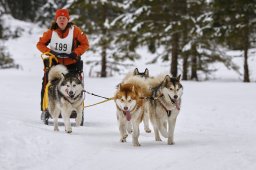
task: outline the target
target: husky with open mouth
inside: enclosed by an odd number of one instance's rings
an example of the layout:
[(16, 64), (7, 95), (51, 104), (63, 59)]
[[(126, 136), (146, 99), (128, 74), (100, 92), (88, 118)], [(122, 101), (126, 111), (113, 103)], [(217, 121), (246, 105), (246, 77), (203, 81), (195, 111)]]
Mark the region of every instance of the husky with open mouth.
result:
[[(129, 72), (125, 77), (123, 80), (124, 83), (127, 79), (128, 79), (134, 76), (137, 77), (141, 78), (142, 80), (147, 82), (150, 79), (152, 79), (149, 74), (149, 70), (147, 68), (143, 71), (145, 72), (141, 72), (137, 69), (139, 68), (135, 68), (133, 72)], [(144, 114), (143, 118), (144, 130), (146, 133), (151, 133), (151, 129), (149, 127), (149, 114), (147, 108), (144, 108)], [(132, 130), (131, 125), (128, 125), (129, 130), (127, 131), (132, 132)]]
[(155, 140), (157, 141), (161, 141), (160, 135), (159, 134), (159, 130), (163, 137), (168, 138), (168, 142), (166, 142), (170, 145), (174, 144), (174, 131), (177, 117), (180, 111), (181, 99), (181, 97), (183, 93), (183, 87), (181, 83), (180, 82), (180, 75), (177, 77), (172, 77), (169, 75), (159, 75), (161, 76), (154, 77), (154, 79), (150, 81), (151, 87), (151, 97), (150, 102), (147, 102), (147, 106), (149, 111), (151, 123), (153, 124), (155, 136)]
[(59, 131), (58, 124), (58, 119), (61, 113), (62, 118), (64, 119), (65, 129), (66, 133), (71, 133), (72, 131), (70, 120), (71, 113), (75, 111), (77, 113), (76, 122), (76, 126), (80, 126), (82, 120), (83, 104), (84, 97), (83, 96), (83, 84), (78, 75), (71, 73), (68, 72), (67, 68), (63, 65), (56, 65), (51, 68), (48, 75), (49, 83), (50, 83), (48, 91), (48, 110), (51, 116), (54, 120), (54, 131)]
[(149, 96), (150, 94), (149, 87), (145, 81), (139, 77), (135, 76), (132, 76), (128, 78), (123, 82), (118, 85), (114, 98), (116, 105), (117, 113), (118, 125), (119, 123), (120, 141), (122, 142), (126, 142), (126, 139), (128, 135), (128, 133), (131, 133), (131, 127), (127, 127), (131, 125), (132, 125), (133, 132), (132, 135), (132, 140), (133, 146), (140, 146), (140, 144), (138, 140), (140, 132), (139, 130), (139, 126), (142, 120), (143, 121), (145, 100), (141, 99), (141, 96)]

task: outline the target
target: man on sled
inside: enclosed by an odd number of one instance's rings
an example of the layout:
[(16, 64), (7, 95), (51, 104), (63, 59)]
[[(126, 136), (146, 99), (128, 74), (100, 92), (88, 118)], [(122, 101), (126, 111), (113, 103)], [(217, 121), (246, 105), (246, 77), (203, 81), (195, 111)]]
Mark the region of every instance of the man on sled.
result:
[(56, 12), (55, 17), (50, 29), (43, 33), (39, 40), (37, 44), (37, 48), (49, 58), (43, 60), (45, 65), (42, 85), (41, 96), (41, 112), (42, 110), (41, 118), (45, 124), (48, 124), (48, 119), (50, 115), (47, 108), (48, 103), (44, 100), (45, 94), (46, 86), (48, 82), (48, 74), (50, 67), (57, 64), (61, 64), (67, 67), (69, 73), (77, 74), (81, 77), (83, 70), (83, 62), (81, 59), (81, 55), (86, 52), (89, 48), (89, 44), (88, 39), (85, 33), (81, 31), (82, 30), (71, 22), (69, 22), (69, 13), (67, 9), (58, 9)]

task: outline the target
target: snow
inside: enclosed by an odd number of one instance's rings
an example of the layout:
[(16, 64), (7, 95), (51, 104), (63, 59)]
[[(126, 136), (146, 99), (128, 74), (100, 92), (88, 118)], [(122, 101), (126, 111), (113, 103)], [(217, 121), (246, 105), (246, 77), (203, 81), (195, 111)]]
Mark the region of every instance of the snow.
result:
[[(184, 90), (181, 111), (178, 117), (175, 132), (175, 145), (167, 145), (167, 140), (162, 137), (163, 142), (155, 142), (153, 133), (148, 134), (144, 132), (142, 123), (140, 129), (141, 133), (139, 139), (142, 147), (132, 147), (131, 136), (128, 137), (127, 143), (120, 143), (114, 102), (111, 101), (85, 109), (85, 123), (83, 127), (74, 127), (74, 119), (72, 119), (73, 131), (70, 135), (64, 132), (63, 123), (60, 119), (60, 132), (53, 132), (52, 122), (47, 126), (40, 121), (40, 100), (41, 80), (43, 73), (43, 67), (39, 51), (34, 47), (43, 30), (34, 26), (32, 30), (33, 34), (25, 32), (22, 38), (6, 41), (6, 46), (16, 63), (22, 65), (23, 70), (0, 70), (0, 87), (1, 91), (0, 106), (0, 169), (9, 170), (17, 170), (74, 169), (81, 170), (88, 169), (92, 170), (107, 169), (115, 170), (124, 169), (163, 169), (196, 170), (200, 169), (215, 170), (254, 170), (256, 166), (256, 149), (255, 145), (256, 135), (254, 128), (256, 120), (255, 107), (256, 83), (241, 83), (237, 74), (224, 74), (233, 81), (217, 80), (219, 81), (195, 82), (189, 81), (183, 82)], [(107, 97), (112, 97), (116, 86), (122, 79), (123, 75), (107, 78), (89, 78), (85, 73), (85, 90)], [(153, 75), (168, 71), (168, 64), (164, 65), (158, 63), (153, 65), (145, 65), (143, 60), (149, 60), (151, 57), (146, 57), (141, 61), (136, 61), (135, 65), (142, 71), (146, 66)], [(85, 104), (88, 105), (103, 100), (94, 96), (86, 95)], [(215, 78), (218, 78), (229, 70), (222, 69)], [(144, 48), (140, 53), (146, 53)]]

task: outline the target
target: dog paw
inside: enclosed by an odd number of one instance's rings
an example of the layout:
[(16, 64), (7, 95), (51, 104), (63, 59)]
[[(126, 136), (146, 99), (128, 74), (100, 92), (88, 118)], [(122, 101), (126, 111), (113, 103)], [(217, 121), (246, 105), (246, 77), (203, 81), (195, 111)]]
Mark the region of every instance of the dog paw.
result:
[(135, 142), (134, 141), (133, 146), (137, 147), (141, 146), (139, 142)]
[(162, 141), (161, 138), (156, 138), (155, 141)]
[(176, 143), (174, 142), (167, 142), (168, 145), (174, 145)]
[(121, 142), (123, 143), (126, 142), (126, 138), (121, 138), (120, 141)]
[(120, 142), (123, 142), (121, 143), (126, 142), (126, 138), (128, 137), (128, 134), (125, 134), (120, 140)]
[(133, 146), (141, 146), (138, 140), (138, 137), (133, 137), (133, 138), (132, 142)]
[(174, 145), (175, 143), (173, 140), (168, 138), (167, 144), (170, 145)]
[(147, 133), (151, 133), (151, 130), (149, 129), (145, 129), (146, 134)]
[(70, 127), (66, 129), (65, 128), (66, 133), (72, 133), (72, 128)]
[(66, 133), (72, 133), (72, 130), (66, 130)]

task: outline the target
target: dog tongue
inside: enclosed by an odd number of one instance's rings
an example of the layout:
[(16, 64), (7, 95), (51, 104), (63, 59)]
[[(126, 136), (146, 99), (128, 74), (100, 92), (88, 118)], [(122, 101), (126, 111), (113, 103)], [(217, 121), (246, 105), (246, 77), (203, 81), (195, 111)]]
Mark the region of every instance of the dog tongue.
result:
[(131, 115), (129, 111), (125, 111), (124, 110), (127, 121), (130, 121), (131, 119)]
[(176, 100), (175, 105), (178, 111), (179, 109), (180, 111), (180, 103), (181, 102), (177, 101)]

